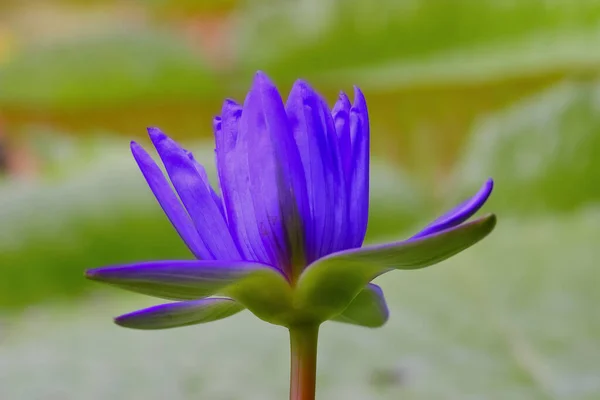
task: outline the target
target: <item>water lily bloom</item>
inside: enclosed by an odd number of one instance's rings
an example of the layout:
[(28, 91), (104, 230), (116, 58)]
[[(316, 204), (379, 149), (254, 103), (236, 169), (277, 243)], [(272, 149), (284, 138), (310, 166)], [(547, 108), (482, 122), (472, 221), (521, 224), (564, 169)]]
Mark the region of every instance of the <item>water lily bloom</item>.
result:
[(176, 301), (116, 317), (116, 324), (136, 329), (162, 329), (214, 321), (247, 309), (263, 320), (290, 329), (292, 349), (292, 399), (314, 399), (314, 374), (316, 362), (316, 342), (319, 324), (329, 320), (369, 327), (379, 327), (387, 321), (388, 311), (382, 290), (371, 280), (391, 270), (423, 268), (447, 259), (476, 243), (492, 231), (496, 220), (493, 214), (466, 222), (486, 201), (492, 190), (492, 180), (486, 181), (478, 193), (434, 221), (409, 239), (380, 245), (362, 246), (367, 226), (369, 203), (369, 120), (365, 98), (359, 89), (355, 87), (353, 102), (342, 92), (333, 108), (303, 80), (296, 81), (285, 103), (267, 75), (258, 72), (242, 106), (231, 99), (225, 101), (220, 115), (213, 122), (216, 145), (216, 162), (220, 193), (213, 188), (202, 165), (187, 151), (157, 128), (149, 128), (149, 136), (163, 163), (169, 180), (151, 157), (139, 144), (131, 142), (132, 153), (152, 192), (195, 259), (155, 261), (90, 269), (86, 277), (140, 293)]

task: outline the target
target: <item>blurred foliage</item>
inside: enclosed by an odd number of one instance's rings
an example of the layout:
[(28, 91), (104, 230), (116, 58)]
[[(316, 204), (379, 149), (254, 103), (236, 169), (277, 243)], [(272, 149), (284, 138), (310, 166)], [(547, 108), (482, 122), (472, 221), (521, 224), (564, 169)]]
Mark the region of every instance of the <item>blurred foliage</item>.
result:
[[(571, 59), (592, 58), (598, 68), (598, 57), (585, 46), (577, 45), (580, 39), (590, 44), (585, 35), (598, 38), (598, 23), (600, 19), (600, 3), (594, 0), (550, 0), (508, 1), (496, 0), (472, 1), (468, 0), (410, 1), (387, 0), (372, 2), (357, 0), (306, 0), (297, 2), (277, 2), (261, 8), (252, 8), (240, 34), (242, 58), (251, 70), (268, 65), (272, 75), (293, 80), (300, 70), (304, 76), (314, 79), (326, 71), (332, 71), (324, 83), (335, 77), (340, 71), (362, 69), (375, 80), (384, 67), (386, 76), (379, 81), (383, 87), (392, 85), (404, 66), (420, 83), (419, 74), (431, 75), (430, 70), (435, 69), (442, 75), (460, 68), (465, 79), (478, 69), (468, 58), (452, 52), (458, 49), (489, 62), (480, 66), (510, 69), (512, 61), (520, 61), (520, 57), (510, 57), (510, 52), (528, 56), (523, 61), (534, 62), (537, 67), (548, 68), (547, 57), (540, 58), (539, 51), (526, 45), (534, 39), (541, 40), (546, 53), (556, 51), (556, 41), (568, 52), (573, 43), (568, 39), (575, 35), (575, 48), (570, 50)], [(496, 46), (503, 51), (502, 57), (494, 57)], [(557, 57), (553, 61), (562, 67), (564, 61)], [(478, 74), (489, 73), (480, 68)], [(419, 60), (428, 62), (419, 65)]]
[(145, 0), (146, 4), (158, 15), (163, 16), (168, 15), (183, 18), (194, 16), (200, 16), (204, 14), (216, 13), (215, 14), (230, 12), (240, 5), (244, 1), (238, 0), (212, 0), (208, 1), (186, 0), (179, 0), (175, 2), (167, 0)]
[(124, 102), (130, 103), (142, 99), (145, 103), (183, 98), (202, 99), (220, 93), (213, 74), (193, 52), (175, 35), (157, 32), (118, 32), (110, 35), (77, 38), (47, 46), (34, 46), (26, 49), (15, 57), (0, 70), (0, 105), (76, 109), (104, 105), (117, 106)]
[[(196, 0), (179, 0), (176, 2), (172, 2), (168, 0), (132, 0), (135, 2), (145, 4), (143, 5), (162, 12), (171, 10), (175, 11), (179, 14), (186, 14), (200, 12), (230, 10), (240, 3), (240, 0), (204, 0), (200, 1)], [(98, 4), (106, 5), (122, 3), (122, 0), (55, 0), (56, 3), (68, 4), (87, 5), (94, 2)]]
[(600, 202), (600, 82), (595, 83), (568, 81), (516, 104), (506, 109), (481, 120), (476, 126), (457, 171), (455, 179), (458, 184), (471, 190), (489, 175), (496, 179), (497, 189), (489, 204), (491, 209), (525, 213), (571, 211)]
[[(600, 345), (600, 322), (597, 311), (600, 295), (597, 286), (600, 226), (598, 210), (578, 213), (567, 218), (523, 220), (503, 217), (492, 237), (445, 263), (419, 271), (395, 271), (377, 280), (385, 292), (391, 313), (388, 325), (376, 330), (326, 323), (321, 329), (317, 394), (321, 399), (374, 400), (488, 399), (493, 400), (594, 400), (600, 395)], [(285, 399), (288, 375), (288, 340), (284, 330), (264, 323), (247, 312), (217, 323), (149, 333), (115, 327), (109, 320), (114, 316), (161, 301), (133, 294), (128, 302), (102, 295), (68, 307), (38, 307), (6, 322), (0, 351), (0, 398), (123, 399)], [(261, 368), (253, 367), (258, 359)]]
[[(32, 7), (41, 6), (52, 4), (56, 7), (98, 7), (104, 7), (119, 6), (128, 3), (132, 5), (139, 5), (150, 8), (156, 14), (164, 16), (165, 14), (181, 16), (192, 13), (217, 12), (230, 11), (243, 2), (239, 0), (180, 0), (173, 2), (166, 0), (132, 0), (128, 1), (118, 0), (28, 0), (28, 6)], [(4, 9), (9, 10), (22, 6), (23, 2), (20, 0), (2, 0), (0, 3), (0, 10)]]

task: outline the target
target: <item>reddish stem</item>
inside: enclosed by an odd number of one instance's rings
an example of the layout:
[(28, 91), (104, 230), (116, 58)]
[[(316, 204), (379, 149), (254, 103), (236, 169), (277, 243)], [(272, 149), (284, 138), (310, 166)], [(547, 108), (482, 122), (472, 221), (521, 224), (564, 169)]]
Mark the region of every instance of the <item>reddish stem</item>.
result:
[(290, 400), (315, 400), (317, 357), (317, 347), (319, 326), (311, 326), (291, 327), (290, 329), (291, 361), (290, 394)]

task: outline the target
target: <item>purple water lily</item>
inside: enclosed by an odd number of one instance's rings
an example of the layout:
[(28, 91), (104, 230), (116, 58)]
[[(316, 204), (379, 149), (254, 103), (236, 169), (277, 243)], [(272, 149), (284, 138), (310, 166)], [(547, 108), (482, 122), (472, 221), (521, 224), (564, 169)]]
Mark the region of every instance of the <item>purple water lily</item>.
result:
[[(133, 155), (157, 200), (196, 260), (157, 261), (107, 267), (89, 270), (86, 277), (141, 293), (177, 301), (124, 315), (115, 319), (119, 325), (141, 329), (161, 329), (219, 320), (247, 308), (264, 321), (291, 328), (293, 350), (315, 346), (318, 327), (323, 321), (332, 320), (370, 327), (382, 326), (388, 318), (388, 309), (381, 289), (370, 282), (377, 276), (394, 269), (418, 269), (437, 263), (471, 246), (492, 231), (496, 220), (493, 214), (465, 223), (484, 203), (492, 191), (492, 180), (487, 181), (477, 194), (434, 221), (408, 240), (381, 245), (362, 246), (367, 226), (369, 202), (369, 120), (365, 98), (359, 89), (355, 87), (353, 104), (343, 92), (331, 111), (322, 97), (303, 80), (295, 83), (285, 103), (266, 75), (258, 72), (243, 105), (228, 99), (213, 123), (216, 143), (216, 162), (221, 191), (220, 196), (212, 187), (203, 168), (191, 154), (156, 128), (149, 128), (149, 135), (165, 167), (170, 183), (148, 153), (136, 142), (131, 143)], [(296, 394), (305, 386), (309, 387), (314, 376), (304, 377), (303, 363), (308, 357), (298, 357)]]

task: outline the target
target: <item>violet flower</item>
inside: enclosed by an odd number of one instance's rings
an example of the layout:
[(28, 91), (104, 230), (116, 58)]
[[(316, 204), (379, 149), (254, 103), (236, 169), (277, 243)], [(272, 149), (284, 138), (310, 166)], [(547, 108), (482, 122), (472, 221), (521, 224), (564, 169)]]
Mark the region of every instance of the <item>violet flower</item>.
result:
[(134, 312), (115, 318), (118, 325), (140, 329), (162, 329), (214, 321), (247, 309), (264, 321), (289, 328), (291, 334), (292, 364), (291, 399), (314, 399), (317, 337), (320, 324), (329, 320), (369, 327), (379, 327), (387, 321), (388, 309), (381, 289), (370, 281), (382, 274), (395, 269), (418, 269), (443, 261), (476, 243), (493, 230), (496, 220), (493, 214), (465, 223), (486, 201), (492, 190), (493, 182), (488, 180), (477, 194), (434, 221), (408, 240), (379, 245), (362, 246), (367, 226), (369, 198), (369, 122), (365, 98), (358, 88), (354, 88), (354, 103), (343, 92), (331, 111), (322, 97), (303, 80), (295, 83), (285, 104), (266, 75), (258, 72), (242, 107), (233, 100), (225, 100), (221, 114), (213, 122), (216, 144), (216, 162), (221, 191), (220, 195), (212, 188), (204, 169), (192, 155), (156, 128), (149, 128), (149, 135), (164, 165), (174, 190), (150, 155), (136, 142), (130, 143), (133, 155), (150, 187), (167, 216), (196, 259), (156, 261), (90, 269), (86, 277), (152, 296), (177, 301)]

